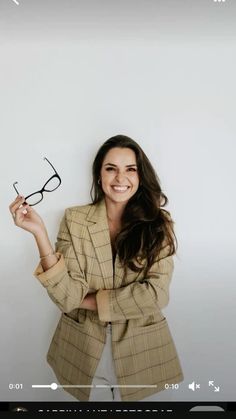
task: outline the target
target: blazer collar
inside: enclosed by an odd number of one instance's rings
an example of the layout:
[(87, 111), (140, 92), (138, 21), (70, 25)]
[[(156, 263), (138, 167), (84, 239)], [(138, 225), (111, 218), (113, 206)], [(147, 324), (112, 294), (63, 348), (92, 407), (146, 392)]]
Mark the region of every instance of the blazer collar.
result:
[(104, 283), (104, 289), (110, 289), (113, 282), (113, 276), (112, 253), (109, 229), (105, 201), (104, 199), (97, 204), (92, 205), (87, 217), (87, 220), (94, 223), (88, 226), (88, 228), (90, 235), (100, 267)]
[(100, 202), (94, 205), (91, 205), (91, 208), (87, 216), (87, 220), (90, 221), (97, 223), (106, 221), (106, 225), (108, 229), (107, 214), (105, 200), (106, 199), (102, 199)]

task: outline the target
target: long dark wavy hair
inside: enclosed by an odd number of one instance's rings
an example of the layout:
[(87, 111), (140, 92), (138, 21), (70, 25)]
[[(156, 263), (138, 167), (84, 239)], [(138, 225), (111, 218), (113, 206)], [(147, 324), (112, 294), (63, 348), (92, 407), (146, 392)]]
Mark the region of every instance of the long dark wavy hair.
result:
[(142, 149), (134, 140), (127, 136), (123, 135), (117, 135), (108, 139), (99, 149), (94, 160), (92, 168), (93, 181), (90, 193), (93, 204), (99, 203), (104, 197), (104, 193), (101, 186), (98, 182), (104, 158), (110, 149), (115, 147), (132, 149), (135, 153), (139, 178), (139, 187), (135, 194), (128, 201), (123, 212), (121, 220), (121, 229), (116, 238), (115, 247), (121, 263), (125, 269), (129, 268), (136, 272), (144, 270), (144, 276), (147, 274), (154, 262), (163, 258), (159, 256), (162, 249), (168, 249), (164, 253), (166, 257), (175, 254), (177, 249), (177, 241), (173, 227), (174, 223), (168, 211), (162, 208), (168, 203), (168, 197), (162, 192), (159, 179), (155, 171), (146, 155)]

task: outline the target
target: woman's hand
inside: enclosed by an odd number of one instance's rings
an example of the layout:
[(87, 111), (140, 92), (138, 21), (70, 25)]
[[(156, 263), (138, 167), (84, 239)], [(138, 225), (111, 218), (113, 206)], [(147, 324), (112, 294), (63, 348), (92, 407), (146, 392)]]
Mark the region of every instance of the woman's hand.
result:
[(97, 311), (96, 293), (90, 293), (89, 295), (88, 293), (80, 305), (79, 308), (83, 308), (84, 309), (93, 311)]
[(15, 225), (35, 235), (40, 232), (46, 230), (43, 220), (41, 218), (34, 209), (25, 202), (25, 198), (22, 196), (17, 196), (17, 198), (10, 204), (9, 209), (13, 217)]

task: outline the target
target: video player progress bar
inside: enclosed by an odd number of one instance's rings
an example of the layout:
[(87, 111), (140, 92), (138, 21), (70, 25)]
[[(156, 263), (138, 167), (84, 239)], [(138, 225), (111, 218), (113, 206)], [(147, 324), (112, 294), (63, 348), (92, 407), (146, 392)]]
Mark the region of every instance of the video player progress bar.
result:
[(111, 385), (113, 386), (107, 385), (60, 385), (56, 383), (51, 383), (53, 384), (45, 385), (32, 385), (32, 388), (48, 388), (54, 390), (55, 390), (59, 388), (102, 388), (126, 388), (155, 388), (158, 386), (156, 385)]

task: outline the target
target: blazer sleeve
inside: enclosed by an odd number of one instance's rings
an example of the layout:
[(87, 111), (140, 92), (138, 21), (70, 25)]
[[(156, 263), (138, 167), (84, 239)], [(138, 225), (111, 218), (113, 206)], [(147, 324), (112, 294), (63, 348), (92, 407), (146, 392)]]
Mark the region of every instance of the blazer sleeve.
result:
[(89, 288), (86, 278), (81, 269), (79, 261), (74, 248), (71, 233), (71, 222), (70, 209), (67, 209), (61, 221), (56, 243), (55, 246), (56, 254), (58, 257), (58, 262), (46, 271), (43, 270), (41, 263), (39, 264), (34, 272), (34, 275), (46, 289), (49, 296), (62, 312), (68, 313), (74, 309), (79, 307), (84, 298), (88, 292)]
[[(102, 321), (115, 321), (127, 319), (133, 319), (143, 317), (151, 314), (165, 307), (169, 301), (169, 287), (174, 267), (173, 256), (167, 256), (154, 263), (145, 278), (139, 281), (134, 282), (126, 286), (117, 289), (107, 290), (99, 290), (96, 295), (99, 319)], [(162, 252), (162, 258), (168, 247), (167, 246)]]

